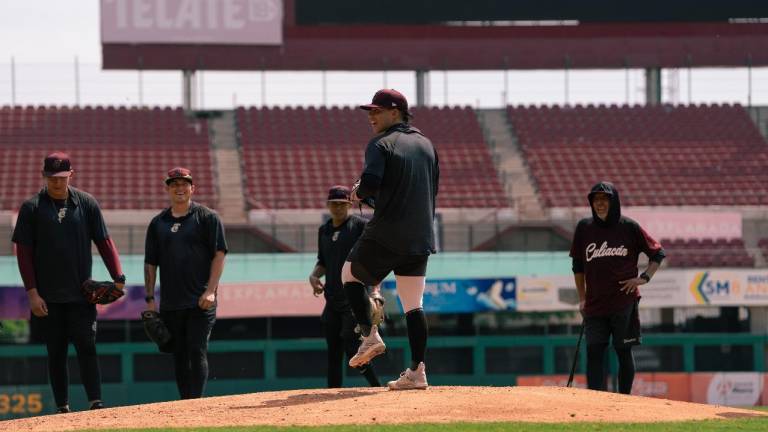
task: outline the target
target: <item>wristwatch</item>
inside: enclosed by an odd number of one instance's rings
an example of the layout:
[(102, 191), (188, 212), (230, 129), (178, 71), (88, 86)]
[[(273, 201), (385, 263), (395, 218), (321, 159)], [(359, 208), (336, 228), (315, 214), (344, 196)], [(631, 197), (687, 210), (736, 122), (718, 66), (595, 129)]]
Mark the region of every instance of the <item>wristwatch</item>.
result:
[(145, 302), (148, 303), (151, 301), (153, 301), (155, 297), (153, 296), (146, 296), (145, 298)]
[(647, 284), (651, 279), (651, 278), (647, 273), (643, 272), (643, 273), (639, 275), (639, 279), (640, 278), (646, 281)]
[(125, 284), (126, 278), (124, 274), (122, 274), (118, 276), (114, 279), (115, 284), (116, 283), (120, 283)]

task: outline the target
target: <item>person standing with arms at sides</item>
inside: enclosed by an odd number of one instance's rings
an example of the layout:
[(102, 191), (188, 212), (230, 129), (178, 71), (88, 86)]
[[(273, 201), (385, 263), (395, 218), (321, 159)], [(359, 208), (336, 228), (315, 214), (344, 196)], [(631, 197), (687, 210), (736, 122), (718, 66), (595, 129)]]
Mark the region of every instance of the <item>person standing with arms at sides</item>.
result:
[(160, 317), (172, 335), (175, 376), (181, 399), (201, 398), (208, 378), (208, 365), (207, 354), (209, 338), (216, 319), (217, 293), (220, 278), (223, 272), (227, 249), (222, 222), (214, 211), (191, 200), (195, 187), (190, 170), (180, 167), (169, 170), (165, 179), (166, 189), (170, 199), (170, 206), (153, 218), (147, 230), (145, 249), (145, 283), (147, 310), (156, 311), (154, 291), (158, 267), (160, 271)]
[(69, 342), (75, 346), (82, 381), (91, 409), (104, 408), (101, 392), (101, 377), (96, 348), (97, 311), (95, 305), (87, 302), (81, 291), (82, 283), (91, 278), (92, 265), (91, 242), (95, 243), (108, 271), (118, 287), (123, 290), (125, 281), (116, 246), (108, 234), (99, 205), (93, 196), (69, 185), (74, 174), (69, 156), (65, 153), (55, 151), (44, 159), (42, 175), (45, 179), (45, 187), (21, 206), (12, 239), (16, 245), (19, 270), (30, 302), (32, 324), (42, 330), (46, 344), (49, 377), (58, 413), (70, 413), (68, 389), (69, 383), (67, 359)]
[[(618, 387), (620, 393), (630, 394), (636, 369), (631, 347), (641, 344), (640, 325), (638, 311), (640, 297), (639, 286), (648, 283), (657, 271), (665, 256), (662, 246), (655, 240), (632, 219), (622, 216), (618, 189), (610, 182), (602, 182), (595, 185), (587, 196), (593, 216), (581, 220), (575, 230), (570, 255), (572, 259), (572, 268), (579, 297), (587, 348), (587, 381), (589, 389), (606, 391), (604, 358), (606, 349), (611, 339), (619, 362)], [(650, 257), (647, 269), (638, 276), (638, 257), (641, 252)]]
[[(356, 323), (341, 281), (341, 269), (350, 250), (362, 233), (366, 223), (365, 219), (349, 214), (351, 206), (349, 187), (341, 186), (334, 186), (329, 191), (326, 205), (331, 215), (330, 219), (318, 229), (318, 260), (309, 278), (315, 297), (323, 293), (326, 303), (322, 315), (322, 319), (327, 347), (327, 360), (328, 364), (327, 379), (328, 388), (342, 387), (344, 366), (343, 362), (344, 352), (350, 359), (355, 355), (360, 344), (359, 338), (354, 331)], [(371, 365), (366, 364), (356, 368), (372, 387), (379, 387), (380, 383)], [(325, 275), (325, 285), (320, 281)]]
[(359, 107), (367, 111), (368, 121), (375, 135), (367, 145), (363, 172), (359, 181), (352, 190), (352, 201), (373, 200), (375, 207), (373, 216), (347, 258), (342, 271), (342, 278), (349, 302), (362, 331), (363, 341), (357, 353), (348, 363), (353, 367), (359, 367), (385, 351), (385, 345), (378, 332), (377, 326), (371, 322), (365, 287), (377, 285), (392, 271), (395, 275), (397, 292), (405, 312), (411, 355), (411, 364), (397, 380), (387, 382), (390, 390), (424, 389), (428, 386), (424, 363), (428, 331), (422, 304), (428, 256), (436, 252), (433, 225), (439, 178), (438, 155), (431, 142), (422, 132), (408, 124), (411, 115), (406, 98), (397, 90), (385, 89), (375, 93), (372, 103)]

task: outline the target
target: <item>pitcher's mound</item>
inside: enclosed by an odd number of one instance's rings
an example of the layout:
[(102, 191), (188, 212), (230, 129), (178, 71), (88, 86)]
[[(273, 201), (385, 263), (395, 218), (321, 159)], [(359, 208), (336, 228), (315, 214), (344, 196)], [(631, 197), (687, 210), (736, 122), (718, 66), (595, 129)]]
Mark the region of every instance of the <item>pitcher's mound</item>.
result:
[(0, 422), (1, 430), (49, 431), (106, 428), (123, 428), (268, 425), (310, 425), (475, 422), (649, 422), (722, 419), (741, 417), (768, 417), (767, 413), (721, 406), (707, 405), (560, 387), (432, 387), (424, 391), (391, 391), (381, 388), (359, 388), (268, 392), (131, 406)]

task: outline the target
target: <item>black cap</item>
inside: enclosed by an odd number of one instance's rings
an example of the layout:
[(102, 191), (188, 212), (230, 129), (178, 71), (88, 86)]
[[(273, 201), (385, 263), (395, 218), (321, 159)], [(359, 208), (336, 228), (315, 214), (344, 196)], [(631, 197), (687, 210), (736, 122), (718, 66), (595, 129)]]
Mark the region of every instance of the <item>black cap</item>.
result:
[(327, 201), (330, 202), (351, 202), (350, 198), (351, 194), (349, 187), (338, 185), (330, 188)]
[(44, 160), (43, 175), (46, 177), (68, 177), (72, 174), (71, 163), (68, 154), (61, 152), (54, 152), (46, 157)]
[(397, 109), (410, 116), (412, 115), (408, 109), (408, 103), (404, 95), (393, 89), (382, 89), (377, 91), (373, 97), (372, 102), (369, 104), (359, 106), (360, 109), (369, 110), (376, 108), (384, 108)]

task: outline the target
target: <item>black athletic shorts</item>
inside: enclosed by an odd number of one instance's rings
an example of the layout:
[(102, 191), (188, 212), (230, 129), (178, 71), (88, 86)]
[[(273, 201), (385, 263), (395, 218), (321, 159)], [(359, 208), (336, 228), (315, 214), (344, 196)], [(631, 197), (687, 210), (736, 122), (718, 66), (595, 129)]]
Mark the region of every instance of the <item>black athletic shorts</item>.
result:
[(619, 348), (641, 344), (641, 333), (638, 310), (639, 299), (630, 304), (622, 310), (610, 315), (600, 316), (585, 317), (584, 321), (586, 340), (587, 345), (600, 344), (608, 344), (611, 337), (613, 346)]
[(427, 267), (428, 255), (401, 255), (395, 253), (373, 240), (361, 238), (355, 243), (346, 260), (350, 262), (352, 275), (366, 285), (372, 286), (378, 285), (391, 271), (400, 276), (425, 276)]

